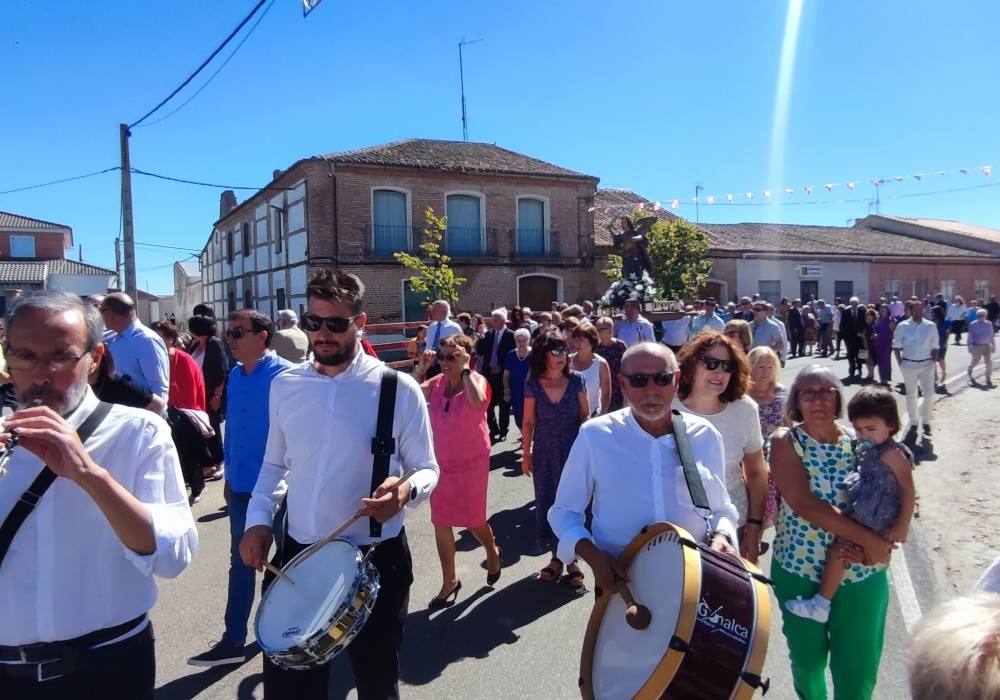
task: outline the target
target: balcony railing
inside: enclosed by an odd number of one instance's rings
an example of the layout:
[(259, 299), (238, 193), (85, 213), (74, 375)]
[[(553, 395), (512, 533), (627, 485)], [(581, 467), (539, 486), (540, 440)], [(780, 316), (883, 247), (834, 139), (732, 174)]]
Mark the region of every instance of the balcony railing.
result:
[(444, 238), (444, 251), (453, 258), (470, 258), (497, 257), (496, 229), (491, 229), (447, 226)]
[(518, 258), (547, 258), (560, 257), (558, 232), (544, 229), (514, 229), (510, 230), (512, 256)]
[(409, 252), (415, 252), (422, 239), (422, 229), (415, 227), (380, 225), (366, 225), (361, 228), (361, 232), (366, 241), (365, 250), (367, 256), (377, 258), (392, 258), (395, 253), (400, 251)]

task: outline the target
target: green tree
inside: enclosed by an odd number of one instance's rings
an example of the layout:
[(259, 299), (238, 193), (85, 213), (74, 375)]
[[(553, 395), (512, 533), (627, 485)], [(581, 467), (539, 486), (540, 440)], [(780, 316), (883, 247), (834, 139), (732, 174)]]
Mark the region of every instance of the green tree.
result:
[(695, 297), (699, 287), (703, 284), (711, 270), (711, 263), (707, 258), (709, 243), (707, 236), (698, 228), (684, 219), (676, 219), (669, 222), (659, 219), (653, 225), (648, 236), (648, 251), (653, 267), (651, 275), (661, 293), (661, 298), (677, 300)]
[(621, 280), (622, 256), (615, 254), (608, 254), (608, 266), (602, 270), (602, 274), (611, 281), (614, 282)]
[(433, 208), (429, 207), (425, 210), (425, 227), (423, 233), (423, 242), (418, 246), (424, 255), (415, 255), (401, 251), (394, 254), (396, 260), (415, 273), (408, 278), (413, 292), (426, 294), (430, 300), (442, 299), (454, 304), (458, 301), (458, 287), (466, 283), (467, 279), (456, 275), (450, 265), (451, 257), (441, 252), (441, 245), (446, 227), (446, 217), (436, 217)]

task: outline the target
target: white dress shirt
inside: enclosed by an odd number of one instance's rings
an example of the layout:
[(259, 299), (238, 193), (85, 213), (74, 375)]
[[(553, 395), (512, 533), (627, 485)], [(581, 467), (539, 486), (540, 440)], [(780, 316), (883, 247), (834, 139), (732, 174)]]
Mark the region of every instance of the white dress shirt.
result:
[[(375, 432), (383, 363), (359, 350), (345, 371), (332, 378), (318, 372), (311, 363), (303, 363), (277, 376), (271, 384), (269, 406), (269, 429), (263, 464), (249, 505), (245, 526), (270, 525), (287, 489), (288, 515), (288, 534), (299, 543), (308, 544), (321, 540), (362, 507), (361, 499), (371, 495), (372, 460), (371, 441)], [(407, 507), (414, 507), (427, 499), (439, 479), (425, 398), (418, 384), (408, 375), (399, 373), (392, 434), (397, 447), (390, 459), (389, 476), (399, 476), (411, 467), (420, 470), (410, 479), (411, 489)], [(382, 525), (382, 538), (370, 538), (368, 518), (359, 519), (342, 536), (360, 546), (399, 535), (404, 520), (402, 511)]]
[(615, 336), (624, 342), (627, 347), (643, 341), (655, 342), (655, 335), (652, 323), (640, 315), (634, 322), (624, 318), (618, 321), (615, 328)]
[[(630, 407), (589, 420), (581, 427), (562, 472), (554, 504), (549, 510), (548, 520), (559, 541), (557, 556), (564, 562), (574, 561), (576, 544), (582, 539), (591, 539), (597, 547), (618, 556), (643, 527), (653, 522), (668, 521), (687, 529), (698, 542), (705, 538), (709, 527), (727, 534), (736, 546), (737, 540), (735, 525), (737, 514), (724, 485), (722, 438), (707, 421), (696, 416), (684, 415), (691, 445), (712, 513), (707, 523), (694, 508), (672, 433), (655, 439), (636, 422)], [(591, 531), (585, 527), (586, 508), (593, 501)]]
[(912, 318), (908, 319), (898, 324), (893, 335), (892, 344), (893, 349), (900, 349), (902, 358), (906, 360), (920, 361), (931, 359), (933, 351), (937, 351), (939, 347), (939, 338), (936, 324), (924, 318), (919, 324), (915, 323)]
[[(90, 457), (148, 508), (152, 518), (157, 551), (150, 555), (140, 555), (125, 546), (113, 530), (102, 511), (84, 490), (68, 479), (58, 477), (20, 528), (0, 569), (0, 645), (10, 646), (65, 640), (123, 623), (150, 611), (158, 594), (153, 575), (174, 578), (188, 565), (199, 543), (170, 429), (162, 418), (146, 410), (116, 405), (86, 443)], [(13, 451), (6, 476), (0, 479), (0, 518), (5, 518), (15, 503), (43, 469), (41, 460), (21, 446)], [(80, 406), (66, 418), (77, 428), (99, 404), (90, 388)]]

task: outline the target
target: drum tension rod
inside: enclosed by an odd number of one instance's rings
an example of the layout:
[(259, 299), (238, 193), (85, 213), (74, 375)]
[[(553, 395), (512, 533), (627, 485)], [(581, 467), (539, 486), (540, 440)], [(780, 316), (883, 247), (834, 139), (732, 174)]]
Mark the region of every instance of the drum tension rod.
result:
[(671, 639), (668, 645), (670, 649), (684, 653), (687, 653), (691, 651), (691, 647), (687, 642), (675, 635), (671, 637)]
[(759, 688), (762, 689), (762, 694), (767, 694), (770, 684), (770, 679), (763, 679), (761, 676), (747, 672), (743, 672), (739, 675), (743, 681), (755, 689)]

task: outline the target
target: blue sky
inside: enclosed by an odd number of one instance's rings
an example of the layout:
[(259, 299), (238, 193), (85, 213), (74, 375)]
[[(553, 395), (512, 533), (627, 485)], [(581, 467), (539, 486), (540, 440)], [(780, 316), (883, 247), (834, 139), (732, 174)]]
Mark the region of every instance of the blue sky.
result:
[[(600, 177), (602, 186), (631, 188), (654, 200), (691, 197), (698, 182), (708, 195), (772, 189), (817, 185), (810, 198), (798, 191), (788, 201), (871, 198), (869, 179), (989, 164), (1000, 169), (999, 93), (1000, 55), (995, 49), (1000, 3), (958, 1), (804, 2), (780, 163), (772, 163), (772, 128), (787, 4), (781, 2), (546, 1), (489, 3), (431, 0), (426, 2), (326, 0), (304, 21), (298, 0), (276, 0), (254, 33), (212, 83), (186, 107), (160, 124), (135, 129), (131, 144), (133, 166), (173, 176), (225, 184), (264, 185), (273, 171), (306, 156), (414, 137), (461, 139), (457, 41), (484, 38), (464, 52), (470, 140), (491, 142)], [(0, 116), (0, 191), (118, 165), (118, 123), (135, 121), (182, 81), (254, 5), (253, 0), (71, 3), (61, 0), (47, 3), (5, 3), (0, 12), (3, 100)], [(71, 225), (87, 262), (112, 267), (119, 219), (119, 174), (0, 196), (0, 209)], [(218, 215), (218, 190), (133, 177), (136, 242), (201, 249)], [(928, 196), (894, 197), (998, 182), (975, 172), (883, 186), (882, 213), (962, 220), (1000, 228), (1000, 187)], [(700, 207), (702, 222), (770, 221), (842, 225), (869, 212), (868, 202), (790, 206)], [(159, 294), (172, 291), (171, 264), (188, 253), (138, 246), (138, 284)], [(182, 103), (214, 71), (215, 63), (150, 122)], [(824, 182), (859, 181), (855, 192), (821, 190)], [(694, 207), (683, 206), (680, 213), (694, 219)]]

